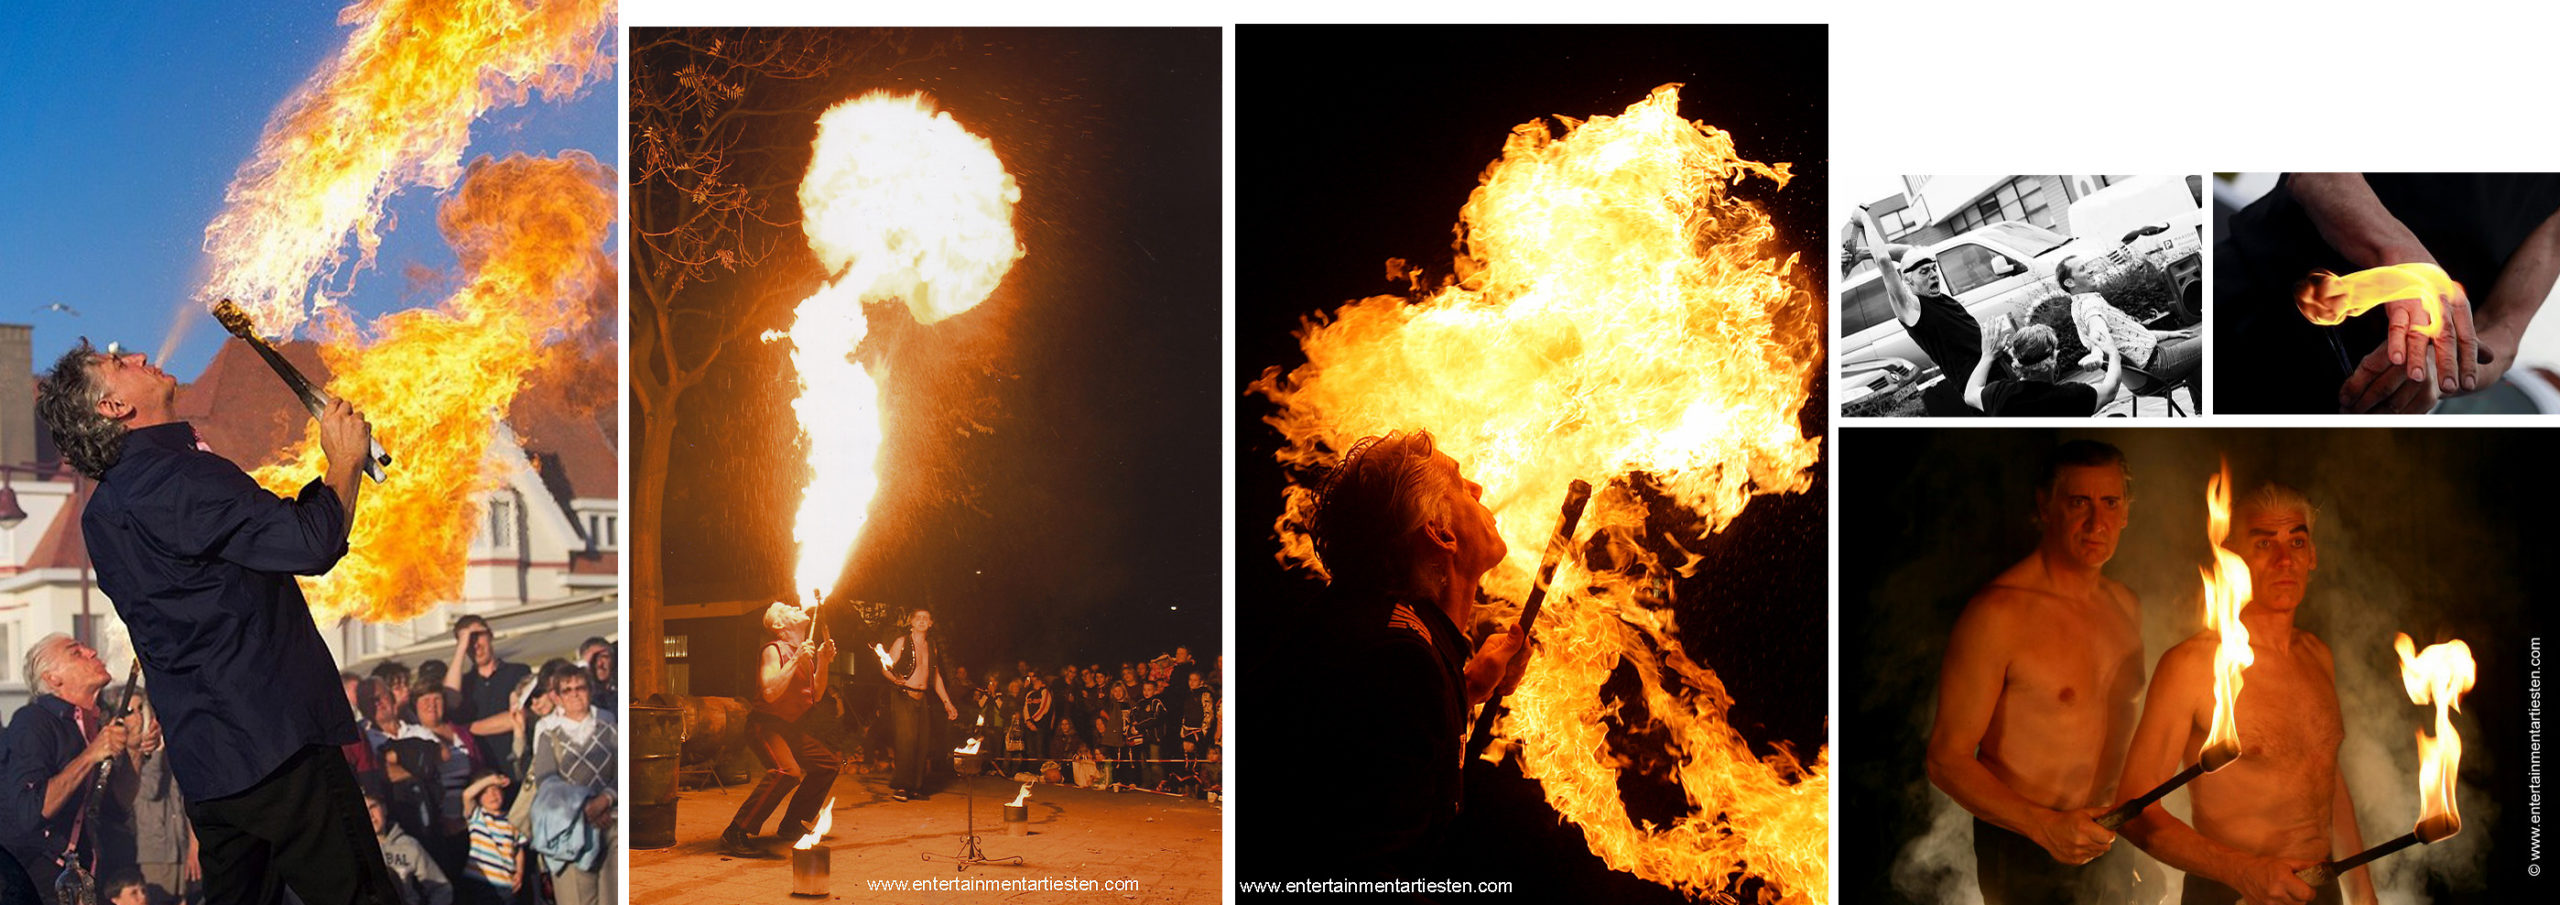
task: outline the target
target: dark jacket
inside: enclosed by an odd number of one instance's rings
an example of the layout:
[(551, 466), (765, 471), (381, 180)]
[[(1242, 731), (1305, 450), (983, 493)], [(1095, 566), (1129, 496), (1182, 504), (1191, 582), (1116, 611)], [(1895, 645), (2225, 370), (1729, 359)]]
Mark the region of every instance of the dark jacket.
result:
[(348, 516), (334, 492), (316, 478), (289, 500), (268, 492), (230, 461), (196, 447), (191, 426), (175, 422), (138, 429), (127, 435), (121, 457), (100, 480), (81, 522), (99, 588), (113, 601), (142, 660), (168, 742), (169, 766), (188, 800), (203, 802), (244, 792), (307, 745), (341, 746), (358, 738), (331, 658), (295, 577), (327, 573), (347, 551)]

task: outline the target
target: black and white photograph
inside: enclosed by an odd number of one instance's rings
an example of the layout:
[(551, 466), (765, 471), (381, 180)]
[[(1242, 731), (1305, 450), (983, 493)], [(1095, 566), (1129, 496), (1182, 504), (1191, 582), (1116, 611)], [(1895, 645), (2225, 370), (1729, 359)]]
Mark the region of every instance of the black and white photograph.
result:
[(2189, 417), (2202, 412), (2204, 177), (2099, 175), (1909, 176), (1848, 187), (1857, 204), (1840, 223), (1839, 396), (1844, 417), (1932, 416)]
[(2560, 323), (2535, 321), (2560, 276), (2560, 173), (2223, 173), (2215, 175), (2215, 319), (2231, 342), (2217, 345), (2215, 411), (2251, 414), (2429, 414), (2522, 415), (2560, 413)]

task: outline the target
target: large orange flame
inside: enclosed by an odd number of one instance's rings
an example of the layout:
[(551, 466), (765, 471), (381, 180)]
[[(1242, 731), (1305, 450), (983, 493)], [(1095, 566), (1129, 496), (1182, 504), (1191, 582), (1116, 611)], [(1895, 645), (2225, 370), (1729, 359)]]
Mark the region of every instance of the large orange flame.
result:
[(882, 439), (878, 383), (853, 354), (869, 331), (863, 302), (902, 301), (918, 323), (930, 324), (967, 310), (985, 300), (1024, 252), (1015, 237), (1011, 216), (1021, 192), (988, 140), (970, 132), (924, 96), (874, 92), (833, 107), (821, 117), (810, 168), (798, 191), (808, 243), (833, 279), (797, 307), (788, 336), (802, 391), (793, 406), (808, 437), (810, 480), (793, 526), (798, 549), (795, 589), (832, 589), (860, 535), (878, 487), (877, 460)]
[[(1654, 494), (1697, 515), (1706, 533), (1722, 529), (1756, 495), (1807, 490), (1821, 449), (1798, 425), (1821, 360), (1821, 310), (1793, 253), (1779, 253), (1767, 214), (1728, 189), (1755, 174), (1785, 186), (1791, 167), (1741, 160), (1728, 133), (1679, 116), (1677, 85), (1665, 85), (1617, 115), (1564, 121), (1562, 137), (1537, 120), (1515, 129), (1463, 209), (1457, 279), (1416, 304), (1392, 295), (1364, 299), (1308, 321), (1299, 336), (1309, 362), (1285, 375), (1273, 367), (1253, 387), (1279, 405), (1268, 421), (1289, 440), (1277, 458), (1305, 474), (1320, 473), (1359, 437), (1405, 427), (1427, 428), (1483, 487), (1511, 553), (1486, 579), (1486, 591), (1515, 605), (1525, 597), (1562, 496), (1576, 477), (1603, 484), (1575, 544), (1600, 535), (1627, 552), (1608, 573), (1566, 561), (1536, 627), (1538, 646), (1496, 732), (1519, 752), (1521, 766), (1608, 865), (1699, 896), (1730, 898), (1735, 877), (1758, 876), (1783, 901), (1822, 902), (1829, 893), (1827, 751), (1805, 764), (1790, 750), (1759, 757), (1726, 719), (1732, 702), (1716, 674), (1683, 653), (1668, 596), (1646, 591), (1636, 573), (1666, 574), (1645, 544), (1646, 498)], [(1610, 753), (1605, 717), (1627, 718), (1599, 690), (1621, 661), (1635, 666), (1646, 710), (1668, 743), (1692, 812), (1669, 826), (1637, 825), (1618, 794), (1621, 757)], [(1320, 572), (1306, 528), (1315, 490), (1293, 482), (1277, 527), (1281, 562)]]
[[(341, 322), (320, 351), (334, 376), (328, 389), (364, 411), (382, 442), (401, 457), (390, 481), (364, 489), (348, 556), (325, 576), (303, 581), (314, 611), (378, 621), (407, 618), (459, 596), (469, 543), (478, 527), (482, 495), (499, 485), (499, 457), (522, 454), (497, 440), (500, 423), (534, 371), (563, 350), (554, 340), (587, 326), (593, 300), (615, 290), (616, 272), (606, 246), (616, 216), (615, 173), (581, 151), (552, 160), (519, 156), (474, 162), (456, 193), (439, 211), (438, 224), (463, 267), (460, 288), (434, 308), (394, 312), (375, 321), (363, 335)], [(297, 445), (253, 474), (262, 485), (286, 493), (317, 475), (322, 465), (314, 424)]]
[(2394, 637), (2406, 691), (2415, 705), (2434, 704), (2436, 719), (2433, 739), (2422, 730), (2415, 735), (2421, 756), (2419, 789), (2422, 805), (2419, 825), (2442, 820), (2446, 836), (2459, 830), (2460, 821), (2456, 800), (2456, 781), (2462, 749), (2460, 739), (2450, 720), (2450, 711), (2459, 709), (2460, 697), (2475, 684), (2476, 667), (2466, 642), (2456, 640), (2427, 646), (2422, 652), (2414, 650), (2414, 641), (2405, 632)]
[(354, 27), (345, 46), (274, 113), (251, 160), (244, 164), (226, 193), (226, 206), (205, 231), (211, 271), (198, 300), (235, 299), (267, 336), (288, 336), (306, 319), (305, 293), (313, 307), (326, 306), (346, 288), (327, 285), (347, 269), (349, 232), (353, 232), (356, 270), (370, 266), (385, 228), (383, 206), (390, 196), (410, 185), (450, 188), (461, 176), (472, 122), (493, 109), (522, 104), (532, 95), (561, 96), (614, 71), (609, 47), (616, 4), (609, 0), (358, 0), (340, 12), (340, 23)]
[(2231, 486), (2227, 463), (2208, 483), (2208, 535), (2215, 561), (2211, 570), (2200, 569), (2204, 590), (2205, 626), (2221, 634), (2214, 661), (2214, 688), (2215, 704), (2212, 722), (2203, 749), (2214, 750), (2229, 744), (2236, 751), (2240, 743), (2236, 727), (2236, 700), (2243, 687), (2242, 672), (2254, 662), (2248, 632), (2238, 616), (2252, 598), (2250, 575), (2245, 561), (2222, 545), (2230, 532)]

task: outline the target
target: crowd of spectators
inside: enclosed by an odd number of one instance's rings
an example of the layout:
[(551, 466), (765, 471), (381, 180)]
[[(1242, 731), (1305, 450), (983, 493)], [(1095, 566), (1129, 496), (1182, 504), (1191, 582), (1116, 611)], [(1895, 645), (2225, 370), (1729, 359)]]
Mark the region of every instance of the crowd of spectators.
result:
[(580, 644), (578, 660), (554, 659), (537, 668), (498, 657), (488, 621), (470, 614), (456, 620), (452, 660), (429, 660), (414, 669), (395, 661), (379, 664), (367, 676), (341, 675), (364, 737), (344, 749), (372, 808), (378, 837), (411, 905), (462, 903), (603, 903), (614, 899), (615, 784), (619, 739), (615, 714), (603, 706), (614, 666), (613, 645), (599, 637)]
[(1011, 670), (991, 669), (981, 674), (959, 669), (954, 696), (962, 701), (960, 741), (979, 740), (982, 769), (999, 774), (1095, 788), (1147, 790), (1205, 798), (1219, 793), (1222, 726), (1225, 717), (1218, 660), (1204, 666), (1185, 647), (1143, 662), (1035, 667), (1027, 660), (1016, 660)]
[[(578, 660), (555, 659), (537, 668), (498, 657), (487, 620), (465, 615), (453, 625), (454, 655), (411, 666), (395, 661), (340, 676), (361, 737), (340, 750), (354, 770), (381, 848), (407, 905), (595, 903), (614, 901), (617, 727), (608, 709), (615, 653), (611, 642), (593, 637), (578, 647)], [(63, 862), (75, 859), (97, 878), (97, 896), (116, 905), (149, 905), (201, 901), (201, 866), (182, 794), (167, 769), (167, 745), (143, 688), (125, 717), (122, 682), (109, 682), (93, 648), (58, 634), (36, 643), (25, 664), (37, 697), (10, 720), (0, 761), (14, 792), (0, 811), (0, 840), (48, 905)], [(65, 797), (40, 794), (66, 770), (84, 777)], [(87, 799), (98, 763), (109, 765), (104, 794), (90, 811)]]

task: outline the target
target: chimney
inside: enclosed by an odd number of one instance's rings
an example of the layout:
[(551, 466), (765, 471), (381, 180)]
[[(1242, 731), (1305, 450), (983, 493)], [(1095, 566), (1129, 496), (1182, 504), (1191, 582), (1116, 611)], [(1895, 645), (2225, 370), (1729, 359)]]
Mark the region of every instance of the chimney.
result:
[(31, 339), (32, 326), (16, 324), (0, 324), (0, 463), (16, 465), (35, 462), (37, 454), (37, 429), (34, 409), (36, 376), (33, 370)]

